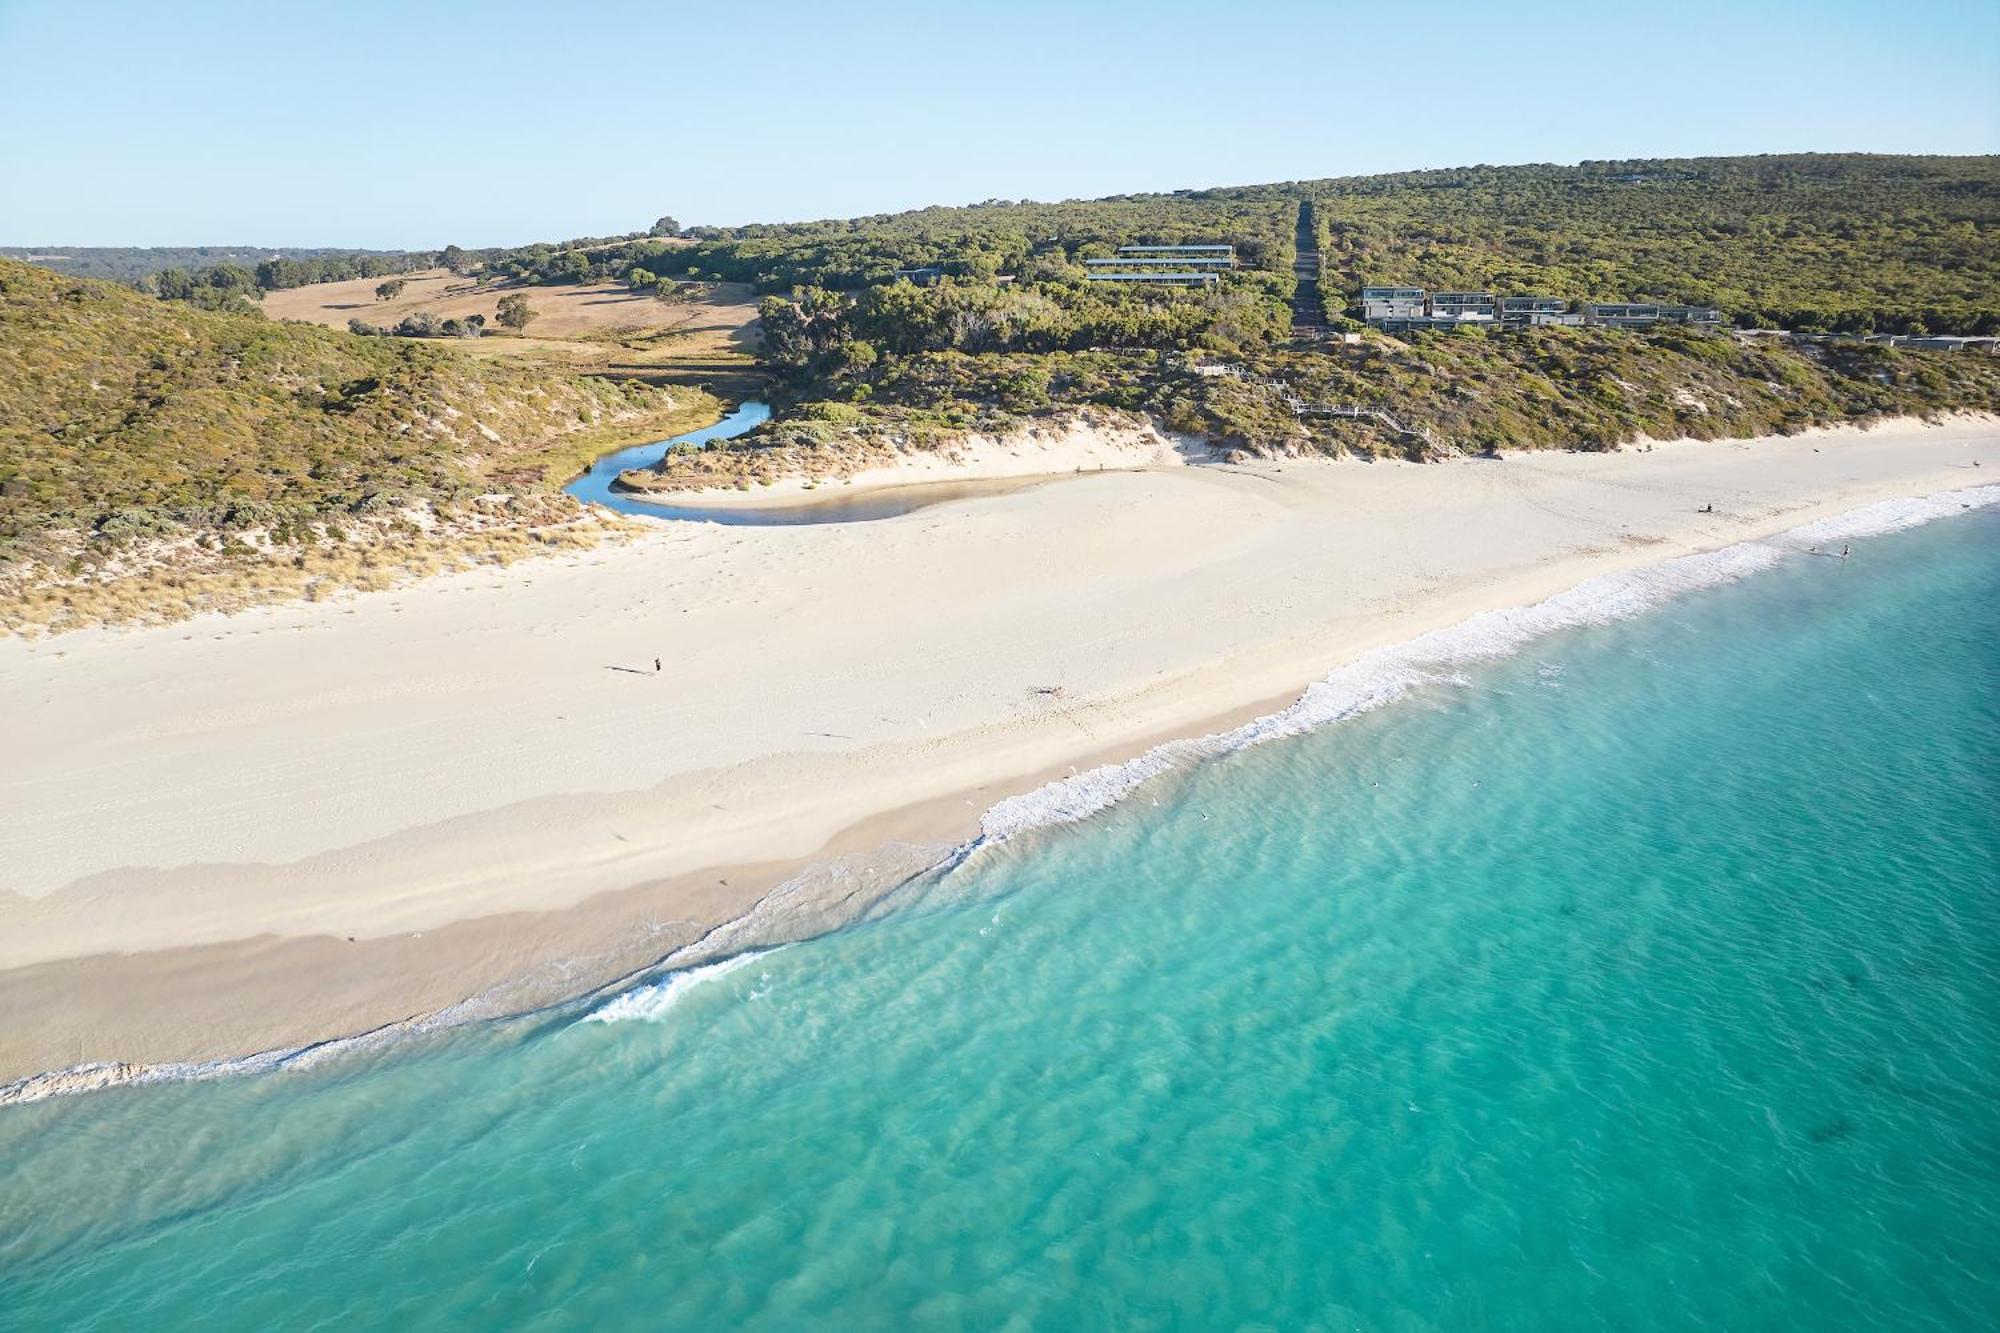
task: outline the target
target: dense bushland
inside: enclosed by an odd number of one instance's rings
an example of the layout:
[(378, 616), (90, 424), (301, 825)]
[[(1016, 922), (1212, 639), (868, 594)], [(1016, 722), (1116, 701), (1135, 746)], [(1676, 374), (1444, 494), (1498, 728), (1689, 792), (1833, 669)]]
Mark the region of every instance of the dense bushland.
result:
[(1575, 166), (1482, 167), (1303, 182), (1273, 189), (1316, 198), (1329, 302), (1355, 299), (1363, 284), (1386, 283), (1559, 296), (1575, 300), (1656, 300), (1719, 306), (1735, 324), (1811, 331), (2000, 333), (2000, 158), (1806, 154), (1731, 158), (1590, 162)]
[[(1060, 417), (1106, 411), (1144, 416), (1226, 453), (1433, 458), (1498, 449), (1606, 449), (1640, 439), (1745, 437), (1793, 433), (1811, 426), (1960, 411), (2000, 411), (2000, 357), (1857, 344), (1786, 345), (1676, 327), (1648, 333), (1595, 329), (1550, 329), (1511, 335), (1430, 334), (1403, 341), (1370, 334), (1360, 342), (1305, 350), (1286, 347), (1232, 354), (1110, 351), (969, 354), (953, 350), (920, 352), (827, 372), (817, 391), (753, 436), (670, 457), (656, 476), (631, 478), (635, 484), (668, 489), (792, 475), (838, 476), (882, 462), (895, 449), (940, 447), (971, 432), (996, 434)], [(1338, 417), (1297, 410), (1298, 404), (1384, 410), (1401, 431), (1374, 417)]]

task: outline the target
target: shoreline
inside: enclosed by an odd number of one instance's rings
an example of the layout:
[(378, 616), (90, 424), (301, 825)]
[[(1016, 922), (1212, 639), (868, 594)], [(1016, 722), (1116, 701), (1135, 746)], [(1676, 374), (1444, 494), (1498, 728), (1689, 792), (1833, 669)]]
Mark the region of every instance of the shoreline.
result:
[[(1706, 545), (1647, 540), (1547, 552), (1503, 578), (1478, 579), (1354, 615), (1106, 697), (1082, 697), (1056, 706), (1067, 726), (1013, 729), (989, 724), (985, 746), (899, 739), (904, 752), (887, 767), (920, 767), (919, 781), (877, 782), (867, 798), (791, 809), (789, 822), (822, 834), (765, 858), (714, 858), (540, 907), (480, 911), (476, 893), (423, 904), (447, 913), (442, 920), (416, 913), (354, 940), (279, 918), (248, 931), (251, 915), (217, 900), (189, 914), (185, 875), (171, 897), (179, 942), (129, 930), (121, 948), (78, 949), (92, 932), (73, 918), (42, 942), (67, 942), (72, 954), (19, 961), (19, 941), (0, 974), (0, 1007), (16, 1031), (35, 1028), (37, 1040), (9, 1039), (0, 1053), (0, 1079), (20, 1079), (94, 1063), (57, 1054), (70, 1044), (125, 1042), (126, 1051), (186, 1052), (130, 1062), (150, 1066), (227, 1058), (248, 1049), (287, 1049), (456, 1009), (471, 1019), (540, 1008), (625, 977), (629, 985), (672, 957), (689, 967), (721, 955), (690, 955), (688, 946), (740, 921), (803, 868), (903, 843), (940, 859), (968, 841), (1007, 799), (1100, 764), (1116, 764), (1277, 711), (1341, 666), (1503, 607), (1533, 606), (1593, 578), (1662, 566), (1678, 556), (1752, 543), (1911, 489), (1919, 477), (1936, 479), (1938, 459), (1904, 474), (1785, 504)], [(854, 776), (853, 752), (759, 756), (788, 772), (750, 774), (758, 761), (680, 774), (682, 792), (838, 786), (838, 775)], [(136, 906), (132, 882), (99, 872), (90, 896)], [(226, 971), (234, 986), (213, 987), (207, 1011), (189, 1013), (185, 992)], [(434, 835), (425, 860), (441, 870), (453, 843), (433, 822), (413, 832)], [(823, 913), (788, 919), (809, 934), (841, 923)], [(311, 883), (294, 865), (264, 864), (265, 878)], [(299, 1041), (257, 1043), (253, 1034), (276, 1025), (298, 1033)], [(218, 938), (189, 940), (190, 915), (218, 928)], [(1360, 464), (1292, 465), (1269, 472), (1358, 469)], [(1037, 497), (1010, 497), (1007, 512), (1033, 511)], [(725, 831), (770, 846), (755, 824)], [(16, 1081), (0, 1091), (0, 1102), (26, 1099)], [(1957, 428), (1992, 441), (1992, 424)], [(707, 846), (745, 846), (739, 837), (711, 837)], [(1660, 449), (1724, 450), (1728, 442)], [(1644, 468), (1645, 457), (1599, 456)], [(21, 898), (30, 908), (64, 895)], [(1447, 464), (1445, 468), (1513, 467), (1503, 464)], [(1978, 484), (1968, 464), (1962, 487)], [(898, 791), (917, 799), (884, 802)]]
[(1047, 424), (1029, 424), (1003, 435), (972, 433), (940, 449), (897, 450), (844, 476), (809, 477), (790, 475), (740, 486), (730, 479), (687, 478), (688, 485), (615, 486), (617, 493), (628, 500), (688, 510), (810, 510), (816, 506), (924, 486), (968, 486), (1012, 482), (1023, 486), (1106, 470), (1219, 466), (1207, 442), (1172, 434), (1144, 416), (1081, 411)]

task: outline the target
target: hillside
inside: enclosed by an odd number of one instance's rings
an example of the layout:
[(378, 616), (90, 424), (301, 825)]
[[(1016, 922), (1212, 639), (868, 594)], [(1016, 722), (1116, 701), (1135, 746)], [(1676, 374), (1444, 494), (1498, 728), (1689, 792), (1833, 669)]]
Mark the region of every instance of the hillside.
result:
[(1843, 331), (2000, 333), (2000, 158), (1794, 155), (1475, 168), (1305, 182), (1283, 190), (1316, 199), (1329, 292), (1354, 294), (1364, 282), (1560, 296), (1576, 300), (1659, 300), (1719, 306), (1738, 325)]
[[(705, 484), (730, 474), (841, 473), (882, 451), (1087, 409), (1140, 411), (1235, 450), (1431, 457), (1498, 447), (1608, 447), (1639, 438), (1747, 436), (1897, 414), (2000, 409), (2000, 361), (1985, 352), (1929, 352), (1860, 343), (1756, 340), (1686, 329), (1437, 332), (1319, 343), (1290, 341), (1291, 239), (1283, 230), (1309, 199), (1333, 313), (1367, 281), (1603, 300), (1657, 298), (1717, 304), (1738, 327), (1912, 332), (2000, 330), (2000, 158), (1804, 156), (1489, 168), (1281, 184), (1057, 205), (1008, 204), (736, 231), (706, 238), (675, 256), (766, 284), (800, 284), (765, 303), (766, 354), (791, 408), (729, 457), (677, 458), (638, 486)], [(1086, 283), (1077, 261), (1125, 242), (1227, 241), (1245, 263), (1216, 289), (1133, 290)], [(878, 278), (886, 269), (917, 262), (945, 266), (948, 276), (925, 287)]]
[[(517, 539), (561, 540), (594, 522), (552, 491), (588, 455), (711, 400), (629, 380), (744, 384), (754, 349), (779, 413), (763, 430), (630, 478), (632, 486), (667, 489), (852, 472), (891, 452), (1088, 413), (1134, 413), (1242, 454), (1434, 458), (1498, 448), (1609, 448), (1634, 439), (1742, 437), (1904, 414), (2000, 410), (2000, 357), (1863, 344), (1861, 332), (2000, 330), (2000, 159), (1802, 155), (1463, 169), (1049, 203), (1000, 201), (861, 218), (597, 239), (444, 255), (451, 268), (408, 277), (381, 303), (369, 279), (300, 287), (305, 260), (263, 279), (225, 265), (157, 286), (171, 301), (0, 261), (0, 578), (43, 622), (86, 619), (105, 598), (78, 590), (171, 586), (175, 606), (208, 605), (250, 568), (256, 596), (374, 581), (475, 535), (489, 554)], [(1763, 339), (1689, 328), (1439, 332), (1293, 341), (1296, 229), (1319, 241), (1330, 314), (1365, 281), (1603, 300), (1655, 299), (1717, 304), (1737, 327), (1840, 331), (1843, 340)], [(261, 289), (267, 309), (327, 323), (424, 311), (496, 314), (499, 294), (522, 295), (538, 316), (523, 334), (446, 340), (364, 337), (237, 313)], [(1210, 285), (1182, 287), (1092, 281), (1089, 263), (1128, 245), (1233, 245), (1236, 266)]]
[[(340, 560), (393, 561), (423, 533), (433, 559), (453, 535), (554, 528), (577, 521), (579, 508), (555, 492), (589, 457), (619, 441), (651, 437), (712, 408), (701, 396), (460, 356), (451, 347), (350, 335), (155, 300), (123, 288), (0, 260), (0, 515), (0, 572), (14, 621), (88, 616), (104, 588), (155, 570), (211, 576), (215, 587), (187, 591), (192, 600), (266, 578), (280, 565), (311, 575), (317, 560), (338, 583)], [(24, 610), (31, 589), (58, 589)], [(281, 582), (292, 591), (308, 580), (288, 575)]]
[[(628, 490), (671, 492), (801, 477), (842, 477), (888, 462), (900, 451), (943, 447), (971, 432), (993, 435), (1079, 417), (1133, 414), (1208, 443), (1222, 456), (1441, 458), (1497, 450), (1556, 448), (1601, 450), (1644, 439), (1715, 439), (1793, 433), (1815, 426), (1964, 411), (2000, 412), (2000, 356), (1855, 345), (1792, 346), (1678, 329), (1646, 335), (1599, 329), (1550, 329), (1503, 337), (1428, 337), (1407, 342), (1376, 336), (1308, 352), (1282, 348), (1228, 355), (1196, 352), (1163, 357), (1112, 352), (968, 355), (948, 351), (899, 358), (861, 383), (840, 373), (756, 434), (724, 446), (669, 455), (658, 469), (624, 476)], [(1336, 416), (1313, 410), (1330, 405), (1387, 415)]]
[(761, 293), (778, 293), (803, 285), (849, 290), (888, 280), (896, 270), (937, 266), (955, 277), (983, 280), (1049, 263), (1074, 264), (1086, 258), (1109, 256), (1120, 244), (1207, 241), (1233, 242), (1246, 269), (1277, 274), (1290, 270), (1295, 197), (1240, 199), (1206, 191), (1049, 203), (998, 201), (963, 207), (936, 207), (853, 219), (695, 229), (676, 241), (653, 238), (585, 246), (538, 245), (476, 253), (475, 259), (493, 273), (536, 282), (582, 282), (624, 277), (634, 265), (673, 278), (691, 277), (750, 283)]
[(1032, 281), (1128, 243), (1227, 241), (1273, 296), (1288, 296), (1293, 222), (1300, 201), (1315, 201), (1329, 300), (1336, 308), (1368, 282), (1611, 301), (1653, 299), (1718, 305), (1735, 324), (1835, 331), (2000, 332), (2000, 158), (1798, 154), (1466, 168), (1195, 190), (1057, 203), (1003, 202), (838, 220), (689, 230), (687, 245), (651, 239), (578, 247), (542, 245), (479, 253), (494, 272), (547, 283), (619, 280), (635, 265), (669, 277), (724, 278), (778, 294), (802, 285), (852, 292), (886, 281), (895, 270), (936, 266), (960, 281), (988, 282), (1001, 273)]

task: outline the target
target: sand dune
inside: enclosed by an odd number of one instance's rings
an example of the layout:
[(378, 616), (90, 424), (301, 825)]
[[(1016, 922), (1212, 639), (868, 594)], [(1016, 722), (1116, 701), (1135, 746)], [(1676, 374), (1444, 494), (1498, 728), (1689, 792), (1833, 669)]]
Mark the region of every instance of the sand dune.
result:
[(1437, 465), (1300, 463), (1113, 470), (866, 524), (754, 529), (675, 524), (623, 546), (323, 604), (282, 607), (158, 628), (0, 642), (0, 1015), (0, 1080), (84, 1061), (206, 1058), (355, 1031), (494, 990), (496, 1008), (582, 986), (658, 956), (739, 912), (800, 862), (897, 838), (938, 845), (966, 835), (986, 804), (1079, 762), (1121, 756), (1281, 701), (1334, 664), (1490, 607), (1530, 602), (1595, 574), (1763, 535), (1875, 499), (1975, 485), (2000, 476), (2000, 425), (1966, 421), (1749, 442), (1677, 443), (1613, 455), (1529, 455)]

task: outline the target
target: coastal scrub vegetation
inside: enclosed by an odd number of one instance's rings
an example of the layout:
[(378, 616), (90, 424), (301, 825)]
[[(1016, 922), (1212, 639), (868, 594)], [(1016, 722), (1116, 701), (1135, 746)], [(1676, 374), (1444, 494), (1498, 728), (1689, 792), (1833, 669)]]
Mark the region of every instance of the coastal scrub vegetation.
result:
[(1239, 264), (1289, 279), (1296, 201), (1277, 198), (1244, 201), (1225, 190), (1188, 192), (1054, 203), (996, 201), (960, 208), (941, 207), (843, 220), (688, 229), (679, 240), (646, 239), (584, 246), (530, 246), (477, 253), (477, 261), (495, 274), (535, 283), (623, 280), (634, 266), (664, 277), (749, 283), (762, 294), (786, 292), (797, 286), (855, 289), (891, 280), (898, 270), (935, 268), (950, 276), (983, 283), (1002, 275), (1030, 276), (1040, 266), (1072, 267), (1090, 258), (1110, 258), (1122, 244), (1234, 243)]
[[(380, 278), (376, 301), (402, 296), (401, 275), (435, 262), (481, 293), (500, 289), (494, 324), (516, 334), (534, 317), (525, 288), (600, 282), (674, 303), (719, 287), (762, 293), (754, 338), (775, 419), (747, 437), (671, 453), (658, 469), (621, 479), (629, 488), (669, 489), (848, 474), (897, 452), (1069, 418), (1151, 421), (1229, 453), (1435, 457), (1505, 448), (1608, 448), (1641, 438), (1750, 436), (1895, 415), (2000, 410), (2000, 357), (1861, 343), (1773, 339), (1692, 328), (1496, 330), (1292, 341), (1295, 237), (1308, 201), (1334, 328), (1354, 333), (1338, 309), (1365, 281), (1560, 297), (1718, 305), (1731, 325), (1809, 333), (2000, 332), (2000, 158), (1797, 155), (1462, 169), (1047, 203), (1006, 201), (810, 223), (688, 229), (665, 217), (647, 231), (502, 249), (247, 255), (151, 271), (140, 293), (0, 262), (0, 592), (174, 576), (188, 563), (289, 554), (295, 570), (351, 558), (358, 542), (387, 552), (428, 549), (458, 533), (542, 532), (588, 521), (556, 488), (598, 449), (650, 434), (714, 401), (477, 353), (542, 340), (481, 338), (483, 323), (404, 307), (351, 334), (260, 319), (252, 299), (297, 281)], [(1088, 262), (1130, 244), (1231, 244), (1238, 266), (1207, 287), (1091, 283)], [(655, 368), (665, 331), (621, 338), (606, 372)]]
[[(1675, 327), (1647, 333), (1602, 329), (1545, 329), (1504, 336), (1429, 334), (1403, 341), (1369, 333), (1360, 342), (1310, 350), (1282, 347), (1244, 353), (1093, 351), (1052, 353), (927, 351), (845, 368), (819, 381), (824, 397), (805, 399), (751, 437), (669, 454), (658, 468), (621, 477), (627, 489), (669, 491), (777, 480), (784, 476), (839, 477), (888, 461), (901, 451), (942, 448), (969, 434), (998, 435), (1067, 417), (1155, 422), (1170, 431), (1207, 442), (1221, 456), (1400, 457), (1421, 460), (1498, 450), (1553, 448), (1607, 449), (1642, 439), (1751, 437), (1907, 415), (2000, 410), (2000, 358), (1859, 344), (1790, 345)], [(1384, 412), (1388, 417), (1325, 415), (1324, 406)]]
[(1127, 243), (1233, 243), (1245, 271), (1268, 276), (1288, 299), (1296, 206), (1312, 199), (1331, 314), (1368, 282), (1606, 301), (1645, 300), (1718, 306), (1735, 325), (1805, 331), (1975, 333), (2000, 332), (2000, 157), (1793, 154), (1721, 158), (1597, 161), (1571, 165), (1485, 166), (1047, 203), (1005, 201), (818, 222), (711, 227), (458, 253), (462, 270), (529, 284), (625, 281), (635, 268), (655, 277), (749, 283), (763, 295), (810, 287), (853, 292), (892, 280), (899, 270), (934, 269), (963, 283), (1047, 280)]
[(1316, 201), (1326, 291), (1354, 296), (1365, 282), (1553, 296), (1578, 301), (1649, 301), (1717, 306), (1737, 326), (1832, 332), (2000, 334), (2000, 157), (1933, 157), (1803, 153), (1752, 157), (1587, 162), (1574, 166), (1477, 167), (1303, 182), (1273, 189), (1308, 194)]
[[(962, 283), (1059, 282), (1087, 259), (1109, 257), (1123, 243), (1233, 243), (1242, 267), (1287, 300), (1298, 203), (1314, 200), (1330, 314), (1367, 282), (1555, 296), (1578, 301), (1652, 301), (1719, 306), (1736, 326), (1831, 332), (2000, 333), (2000, 157), (1796, 154), (1462, 168), (1046, 203), (1002, 201), (815, 222), (684, 228), (665, 216), (648, 231), (482, 250), (449, 246), (430, 252), (70, 249), (8, 252), (47, 264), (142, 281), (162, 296), (232, 310), (262, 291), (348, 278), (392, 275), (438, 265), (485, 281), (534, 285), (627, 282), (746, 282), (762, 295), (808, 288), (853, 292), (893, 280), (899, 270), (933, 269)], [(215, 263), (160, 263), (162, 257), (213, 255)]]
[[(1844, 343), (1779, 343), (1676, 327), (1644, 332), (1595, 328), (1381, 337), (1313, 346), (1289, 344), (1290, 226), (1310, 199), (1333, 311), (1366, 281), (1595, 300), (1655, 300), (1719, 305), (1736, 326), (1848, 332), (2000, 331), (2000, 158), (1800, 156), (1585, 163), (1576, 167), (1482, 167), (1054, 205), (999, 205), (704, 235), (677, 259), (737, 263), (749, 281), (798, 284), (762, 303), (766, 358), (784, 412), (760, 433), (718, 448), (736, 460), (673, 458), (639, 487), (775, 469), (767, 448), (816, 475), (885, 447), (907, 447), (1068, 411), (1114, 409), (1142, 413), (1229, 450), (1433, 455), (1501, 447), (1609, 447), (1636, 438), (1745, 436), (1894, 414), (2000, 409), (1993, 358)], [(1166, 243), (1229, 240), (1250, 263), (1214, 289), (1133, 290), (1083, 282), (1077, 260), (1138, 238)], [(912, 264), (946, 270), (921, 285), (893, 275)], [(1218, 356), (1246, 374), (1212, 374)], [(1389, 413), (1340, 417), (1313, 408)]]
[(0, 596), (10, 623), (19, 623), (33, 587), (43, 621), (88, 618), (96, 589), (166, 563), (176, 578), (198, 565), (241, 582), (245, 568), (394, 546), (399, 535), (442, 549), (454, 535), (560, 528), (587, 520), (558, 488), (599, 452), (629, 440), (668, 433), (714, 411), (704, 395), (453, 355), (447, 347), (380, 339), (155, 301), (129, 289), (0, 260), (0, 512)]

